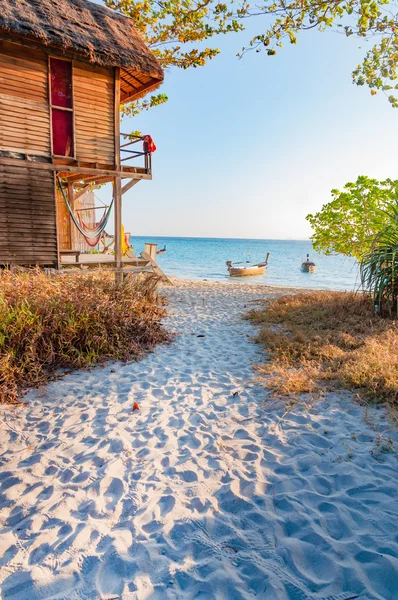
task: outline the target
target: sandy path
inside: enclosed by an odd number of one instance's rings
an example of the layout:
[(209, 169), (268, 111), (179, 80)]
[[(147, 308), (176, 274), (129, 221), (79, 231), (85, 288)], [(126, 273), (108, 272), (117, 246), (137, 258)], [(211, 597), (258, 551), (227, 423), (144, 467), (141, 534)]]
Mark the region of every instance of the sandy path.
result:
[[(239, 318), (246, 302), (260, 292), (257, 286), (181, 282), (167, 293), (170, 300), (169, 326), (180, 334), (172, 345), (158, 349), (140, 363), (79, 372), (28, 396), (30, 408), (2, 409), (0, 449), (0, 598), (14, 599), (191, 599), (347, 600), (351, 598), (393, 600), (398, 598), (398, 461), (393, 447), (398, 448), (398, 439), (383, 410), (364, 410), (347, 398), (330, 397), (305, 412), (301, 406), (283, 417), (283, 407), (264, 402), (264, 391), (253, 384), (251, 366), (259, 349), (247, 339), (252, 326)], [(141, 411), (132, 413), (133, 401), (140, 403)]]

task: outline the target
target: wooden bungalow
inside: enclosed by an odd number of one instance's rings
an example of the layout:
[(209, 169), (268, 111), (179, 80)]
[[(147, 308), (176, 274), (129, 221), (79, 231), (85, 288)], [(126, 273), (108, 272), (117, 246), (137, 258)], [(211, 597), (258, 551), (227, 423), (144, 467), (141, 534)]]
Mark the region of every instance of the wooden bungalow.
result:
[(58, 268), (61, 262), (61, 253), (73, 249), (76, 232), (68, 210), (75, 210), (78, 198), (95, 185), (113, 181), (115, 236), (115, 267), (122, 267), (121, 216), (122, 195), (141, 179), (152, 179), (150, 148), (144, 139), (125, 137), (120, 133), (120, 105), (139, 98), (158, 87), (163, 80), (163, 70), (142, 40), (131, 20), (105, 7), (83, 0), (1, 0), (0, 21), (0, 265), (40, 265)]

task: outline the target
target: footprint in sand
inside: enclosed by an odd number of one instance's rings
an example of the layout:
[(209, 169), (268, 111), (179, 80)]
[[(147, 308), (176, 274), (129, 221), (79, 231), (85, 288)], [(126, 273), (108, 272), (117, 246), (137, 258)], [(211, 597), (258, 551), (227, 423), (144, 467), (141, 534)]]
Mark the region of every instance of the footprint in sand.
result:
[(107, 501), (106, 506), (107, 511), (113, 511), (119, 502), (122, 497), (124, 493), (124, 485), (121, 479), (117, 478), (114, 478), (109, 485), (107, 489), (104, 494)]
[(171, 511), (173, 510), (175, 503), (175, 499), (172, 495), (169, 495), (165, 496), (161, 496), (163, 497), (159, 500), (158, 505), (160, 509), (160, 513), (162, 517), (163, 517)]

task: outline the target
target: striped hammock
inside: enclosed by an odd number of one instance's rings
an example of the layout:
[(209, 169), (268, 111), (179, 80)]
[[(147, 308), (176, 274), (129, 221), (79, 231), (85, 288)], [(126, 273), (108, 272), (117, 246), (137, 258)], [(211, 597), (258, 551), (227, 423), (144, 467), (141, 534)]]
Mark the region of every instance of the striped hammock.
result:
[(102, 233), (104, 232), (109, 220), (112, 207), (113, 207), (114, 198), (113, 196), (109, 207), (105, 212), (99, 223), (96, 225), (95, 229), (91, 229), (86, 226), (79, 215), (76, 216), (70, 205), (61, 181), (59, 177), (57, 177), (57, 181), (69, 213), (72, 220), (77, 229), (86, 240), (89, 245), (93, 247), (97, 245)]

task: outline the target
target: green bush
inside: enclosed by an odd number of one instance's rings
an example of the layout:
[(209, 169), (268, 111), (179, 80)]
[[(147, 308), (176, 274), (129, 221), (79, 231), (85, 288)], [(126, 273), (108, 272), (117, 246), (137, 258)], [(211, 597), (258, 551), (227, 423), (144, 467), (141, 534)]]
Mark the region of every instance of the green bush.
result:
[(398, 204), (386, 211), (388, 222), (381, 232), (377, 234), (374, 238), (371, 249), (366, 253), (361, 262), (361, 272), (362, 284), (364, 288), (373, 294), (374, 300), (379, 313), (394, 316), (398, 314)]

